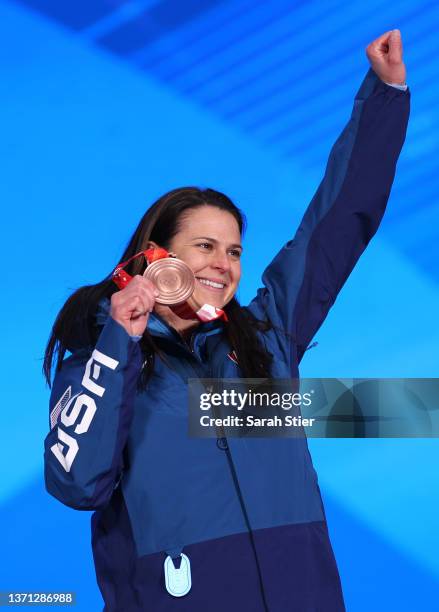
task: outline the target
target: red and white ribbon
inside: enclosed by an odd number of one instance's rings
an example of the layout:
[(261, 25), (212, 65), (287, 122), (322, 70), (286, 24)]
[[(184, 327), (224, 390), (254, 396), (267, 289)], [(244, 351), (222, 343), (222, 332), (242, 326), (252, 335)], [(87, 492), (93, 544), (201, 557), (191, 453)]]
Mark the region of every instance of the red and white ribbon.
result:
[[(164, 249), (160, 248), (152, 248), (139, 252), (126, 261), (117, 265), (112, 274), (112, 279), (120, 290), (124, 288), (129, 284), (133, 277), (124, 270), (124, 267), (133, 260), (139, 257), (144, 256), (149, 265), (154, 261), (170, 256), (169, 252)], [(229, 320), (224, 310), (213, 306), (209, 304), (205, 304), (195, 311), (187, 302), (175, 306), (169, 306), (176, 314), (182, 318), (193, 318), (194, 313), (200, 321), (205, 322), (215, 320), (220, 318), (226, 322)]]

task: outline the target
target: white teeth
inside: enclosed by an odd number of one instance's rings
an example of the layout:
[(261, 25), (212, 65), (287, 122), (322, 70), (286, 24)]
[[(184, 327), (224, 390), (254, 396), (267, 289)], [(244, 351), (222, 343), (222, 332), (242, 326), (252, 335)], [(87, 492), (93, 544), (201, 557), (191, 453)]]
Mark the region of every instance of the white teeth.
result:
[(205, 279), (201, 278), (198, 278), (198, 281), (203, 284), (214, 287), (215, 288), (223, 289), (225, 285), (226, 284), (219, 283)]

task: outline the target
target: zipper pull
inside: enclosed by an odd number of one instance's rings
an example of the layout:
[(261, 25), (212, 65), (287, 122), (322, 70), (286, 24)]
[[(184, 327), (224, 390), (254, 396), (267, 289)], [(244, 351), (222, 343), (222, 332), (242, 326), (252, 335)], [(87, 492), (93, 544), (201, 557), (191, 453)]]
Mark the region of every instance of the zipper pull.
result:
[[(173, 559), (169, 554), (166, 558), (164, 563), (165, 581), (166, 590), (174, 597), (181, 597), (187, 594), (191, 588), (191, 571), (189, 558), (182, 552), (180, 556)], [(180, 560), (180, 564), (178, 568), (174, 564)]]

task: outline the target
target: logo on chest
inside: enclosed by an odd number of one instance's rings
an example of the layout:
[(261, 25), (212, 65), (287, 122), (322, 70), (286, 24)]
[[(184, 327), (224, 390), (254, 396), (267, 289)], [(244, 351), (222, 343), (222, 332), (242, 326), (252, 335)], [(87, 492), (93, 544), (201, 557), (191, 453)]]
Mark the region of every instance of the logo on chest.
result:
[(234, 350), (229, 353), (228, 353), (227, 357), (237, 365), (239, 366), (239, 364), (237, 358), (236, 352)]

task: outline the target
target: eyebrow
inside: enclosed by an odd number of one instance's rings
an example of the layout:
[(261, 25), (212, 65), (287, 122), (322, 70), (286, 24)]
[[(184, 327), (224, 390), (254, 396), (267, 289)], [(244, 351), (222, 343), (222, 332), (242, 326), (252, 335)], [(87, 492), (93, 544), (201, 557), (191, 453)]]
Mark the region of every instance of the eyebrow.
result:
[[(200, 237), (195, 237), (191, 240), (197, 240), (201, 239), (208, 240), (214, 243), (218, 244), (218, 240), (215, 239), (207, 236), (198, 236)], [(243, 246), (241, 244), (237, 243), (233, 243), (233, 244), (228, 245), (229, 247), (236, 248), (243, 250)]]

